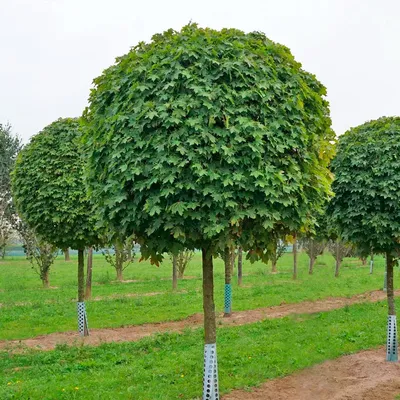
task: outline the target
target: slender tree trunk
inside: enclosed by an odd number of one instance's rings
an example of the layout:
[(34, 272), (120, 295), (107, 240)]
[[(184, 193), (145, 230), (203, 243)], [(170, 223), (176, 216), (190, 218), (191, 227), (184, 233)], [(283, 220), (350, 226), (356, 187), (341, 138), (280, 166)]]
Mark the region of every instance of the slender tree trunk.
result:
[(117, 280), (121, 282), (123, 281), (123, 243), (116, 241), (114, 246), (115, 248), (115, 258), (116, 256), (115, 267), (117, 276)]
[(215, 313), (214, 292), (213, 269), (213, 264), (212, 253), (210, 249), (203, 248), (202, 251), (203, 285), (203, 298), (204, 320), (205, 342), (207, 344), (216, 343), (216, 324)]
[(89, 247), (88, 251), (87, 264), (87, 271), (86, 284), (85, 299), (87, 300), (91, 298), (92, 292), (92, 278), (93, 258), (93, 248)]
[(394, 298), (393, 271), (393, 264), (394, 266), (393, 256), (389, 253), (387, 253), (386, 259), (387, 281), (387, 289), (388, 313), (390, 315), (396, 315)]
[(43, 273), (42, 278), (42, 283), (44, 288), (49, 288), (49, 274), (50, 266), (48, 266)]
[(341, 260), (340, 249), (339, 238), (336, 242), (336, 254), (335, 273), (335, 277), (339, 277), (339, 273), (341, 264)]
[(387, 251), (386, 258), (387, 287), (388, 314), (387, 339), (387, 351), (386, 360), (389, 361), (396, 362), (398, 361), (397, 326), (396, 314), (394, 296), (393, 269), (395, 263), (392, 255)]
[(313, 256), (311, 259), (310, 257), (309, 264), (309, 274), (312, 275), (313, 273), (313, 268), (315, 263), (315, 259)]
[[(80, 303), (84, 303), (84, 289), (85, 291), (84, 284), (85, 284), (84, 279), (84, 249), (78, 249), (78, 302)], [(83, 323), (83, 336), (88, 336), (89, 334), (87, 327), (87, 322), (86, 319)], [(79, 314), (78, 317), (79, 319)]]
[(172, 270), (172, 286), (173, 290), (176, 290), (177, 288), (177, 256), (175, 255), (173, 255)]
[(79, 249), (78, 252), (78, 301), (83, 303), (84, 299), (84, 249)]
[(273, 250), (271, 257), (272, 269), (272, 273), (278, 272), (277, 271), (277, 242), (275, 242)]
[(203, 394), (203, 399), (219, 399), (218, 376), (217, 351), (216, 340), (216, 324), (215, 311), (214, 294), (213, 271), (213, 262), (212, 253), (210, 248), (202, 248), (202, 255), (203, 281), (203, 299), (204, 321), (204, 336), (205, 340), (204, 353), (204, 361)]
[(232, 264), (232, 260), (231, 249), (227, 247), (225, 250), (224, 258), (225, 270), (225, 279), (224, 302), (224, 317), (230, 317), (232, 312), (231, 308), (232, 294), (231, 282)]
[(371, 252), (370, 261), (370, 274), (373, 274), (374, 260), (374, 256), (373, 252)]
[(63, 250), (64, 254), (65, 261), (67, 262), (71, 261), (70, 260), (69, 248), (67, 248)]
[(298, 235), (294, 234), (293, 249), (293, 279), (296, 280), (297, 278), (297, 236)]
[(242, 275), (243, 259), (243, 251), (242, 247), (239, 247), (238, 252), (238, 285), (241, 286), (242, 284), (242, 279), (243, 273)]

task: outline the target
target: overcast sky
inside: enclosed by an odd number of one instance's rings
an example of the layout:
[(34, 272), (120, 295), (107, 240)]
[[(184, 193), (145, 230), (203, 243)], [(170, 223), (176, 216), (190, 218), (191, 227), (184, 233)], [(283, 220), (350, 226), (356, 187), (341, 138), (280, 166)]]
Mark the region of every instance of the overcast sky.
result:
[(247, 31), (263, 31), (270, 39), (288, 46), (295, 57), (307, 71), (314, 73), (327, 88), (334, 129), (339, 135), (351, 127), (381, 116), (400, 114), (400, 0), (205, 0), (187, 1), (169, 0), (0, 0), (0, 123), (10, 122), (25, 141), (57, 118), (79, 116), (86, 105), (92, 80), (113, 63), (115, 58), (128, 52), (131, 46), (171, 27), (177, 30), (191, 20), (203, 26), (214, 28), (232, 27)]

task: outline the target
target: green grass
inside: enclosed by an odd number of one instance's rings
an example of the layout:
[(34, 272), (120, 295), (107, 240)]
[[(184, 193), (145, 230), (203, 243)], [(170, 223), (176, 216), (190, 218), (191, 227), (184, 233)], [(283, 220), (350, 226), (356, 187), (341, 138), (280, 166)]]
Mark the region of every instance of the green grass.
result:
[[(179, 281), (179, 293), (172, 293), (170, 280), (171, 266), (168, 259), (159, 267), (152, 266), (147, 262), (135, 263), (125, 271), (125, 279), (135, 279), (140, 281), (124, 284), (113, 282), (115, 272), (104, 260), (102, 256), (95, 256), (93, 275), (93, 296), (121, 296), (133, 292), (139, 296), (87, 302), (89, 325), (92, 328), (114, 327), (182, 319), (192, 314), (202, 311), (201, 256), (197, 254), (187, 270), (187, 274), (196, 278)], [(59, 331), (76, 330), (76, 260), (66, 264), (60, 256), (56, 261), (51, 273), (51, 285), (58, 289), (42, 289), (40, 280), (30, 267), (27, 261), (20, 258), (8, 259), (0, 264), (0, 339), (21, 339)], [(349, 296), (381, 288), (383, 279), (383, 259), (377, 257), (374, 275), (369, 275), (369, 267), (361, 267), (357, 260), (346, 260), (344, 264), (339, 278), (334, 278), (334, 261), (330, 255), (322, 255), (317, 262), (314, 275), (308, 276), (308, 257), (304, 254), (299, 255), (299, 276), (297, 281), (292, 281), (292, 254), (287, 254), (279, 260), (278, 267), (279, 274), (270, 274), (270, 267), (260, 263), (251, 264), (245, 261), (244, 268), (244, 287), (239, 288), (234, 283), (233, 298), (233, 310), (243, 310), (289, 303), (320, 299), (328, 297)], [(223, 311), (223, 291), (224, 283), (223, 264), (221, 260), (215, 260), (215, 295), (217, 311)], [(140, 296), (142, 294), (160, 292), (157, 296)]]
[[(21, 354), (0, 353), (0, 399), (126, 399), (145, 400), (187, 399), (200, 398), (202, 383), (202, 330), (193, 331), (182, 334), (167, 334), (145, 339), (135, 343), (107, 344), (97, 347), (74, 347), (60, 346), (55, 351), (45, 352), (29, 350)], [(237, 388), (246, 388), (257, 385), (268, 379), (275, 378), (335, 357), (384, 344), (386, 329), (386, 302), (356, 305), (333, 311), (266, 321), (238, 327), (220, 328), (218, 334), (218, 344), (220, 383), (222, 393)]]

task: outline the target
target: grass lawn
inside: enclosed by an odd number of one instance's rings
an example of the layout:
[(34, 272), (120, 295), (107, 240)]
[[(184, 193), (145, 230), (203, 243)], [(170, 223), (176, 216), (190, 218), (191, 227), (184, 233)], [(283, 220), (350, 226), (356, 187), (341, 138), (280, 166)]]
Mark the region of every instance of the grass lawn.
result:
[[(159, 267), (152, 266), (147, 262), (136, 262), (125, 271), (125, 279), (140, 281), (122, 284), (114, 282), (115, 271), (106, 263), (101, 255), (95, 257), (93, 272), (93, 297), (121, 296), (134, 293), (137, 297), (106, 298), (100, 301), (87, 301), (89, 324), (91, 328), (114, 327), (181, 319), (198, 312), (202, 312), (201, 254), (196, 254), (185, 274), (195, 278), (179, 281), (177, 294), (171, 291), (171, 264), (169, 258)], [(51, 270), (50, 283), (56, 289), (42, 289), (40, 280), (27, 261), (21, 258), (7, 259), (0, 263), (0, 339), (21, 339), (58, 331), (76, 330), (76, 312), (77, 272), (76, 259), (66, 264), (60, 256)], [(328, 254), (319, 257), (312, 276), (308, 275), (308, 258), (306, 254), (300, 254), (298, 280), (292, 281), (292, 254), (285, 254), (278, 262), (278, 274), (270, 274), (271, 267), (260, 263), (244, 262), (244, 287), (238, 288), (234, 278), (233, 293), (233, 310), (242, 310), (303, 301), (342, 296), (350, 296), (372, 290), (380, 289), (383, 283), (384, 259), (376, 256), (374, 275), (369, 275), (369, 267), (362, 267), (358, 260), (348, 259), (344, 262), (339, 279), (334, 277), (334, 259)], [(224, 278), (222, 261), (218, 259), (215, 262), (215, 295), (217, 310), (223, 311), (223, 296)], [(153, 296), (143, 296), (144, 293), (160, 293)]]
[[(170, 399), (198, 399), (201, 394), (203, 351), (202, 329), (182, 334), (165, 334), (131, 343), (105, 344), (98, 347), (75, 347), (59, 346), (55, 351), (45, 352), (29, 350), (21, 354), (0, 353), (0, 399), (103, 399), (165, 400)], [(222, 394), (234, 388), (247, 388), (261, 383), (267, 379), (278, 377), (320, 362), (363, 349), (385, 344), (387, 307), (385, 302), (356, 305), (333, 311), (266, 321), (244, 326), (221, 328), (218, 332), (218, 344), (220, 384)]]

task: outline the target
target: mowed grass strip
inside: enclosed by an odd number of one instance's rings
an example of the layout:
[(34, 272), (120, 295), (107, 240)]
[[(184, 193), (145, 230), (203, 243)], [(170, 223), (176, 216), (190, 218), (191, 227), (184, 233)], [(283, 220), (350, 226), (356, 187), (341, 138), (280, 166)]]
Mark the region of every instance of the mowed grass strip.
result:
[[(114, 298), (86, 302), (90, 328), (117, 327), (183, 319), (195, 313), (202, 312), (201, 271), (200, 256), (196, 255), (186, 274), (198, 279), (179, 280), (179, 293), (171, 292), (171, 281), (163, 280), (170, 277), (170, 266), (167, 262), (159, 268), (142, 263), (136, 264), (126, 271), (127, 279), (139, 280), (139, 282), (123, 283), (101, 282), (105, 273), (111, 276), (112, 270), (99, 256), (95, 259), (93, 296), (121, 296), (134, 293), (139, 296)], [(244, 287), (233, 286), (233, 309), (238, 311), (278, 305), (284, 303), (295, 303), (332, 297), (347, 297), (372, 290), (381, 289), (383, 282), (383, 258), (378, 258), (374, 274), (370, 276), (368, 267), (361, 267), (358, 260), (350, 259), (345, 261), (339, 278), (333, 277), (334, 259), (328, 254), (320, 257), (313, 275), (308, 275), (308, 258), (304, 253), (299, 256), (299, 276), (296, 282), (292, 280), (291, 254), (286, 254), (280, 261), (277, 274), (270, 274), (270, 267), (260, 263), (252, 264), (245, 262), (244, 272), (249, 275), (244, 278)], [(0, 304), (0, 340), (22, 339), (50, 333), (76, 330), (76, 306), (73, 301), (76, 295), (76, 265), (59, 259), (53, 269), (52, 276), (53, 283), (58, 289), (41, 289), (39, 280), (34, 274), (26, 261), (16, 260), (7, 261), (0, 265)], [(217, 311), (223, 311), (223, 292), (224, 288), (223, 265), (222, 260), (216, 260), (215, 285), (215, 295)], [(155, 296), (144, 295), (157, 292)]]
[[(198, 399), (201, 394), (203, 357), (202, 329), (182, 334), (165, 334), (132, 343), (106, 344), (96, 347), (73, 347), (61, 346), (50, 352), (27, 350), (22, 354), (0, 353), (0, 399), (7, 399), (155, 399)], [(385, 302), (350, 306), (335, 311), (270, 320), (238, 327), (220, 328), (218, 332), (218, 356), (221, 393), (237, 388), (249, 388), (270, 379), (286, 375), (314, 364), (346, 354), (385, 344), (387, 307)]]

